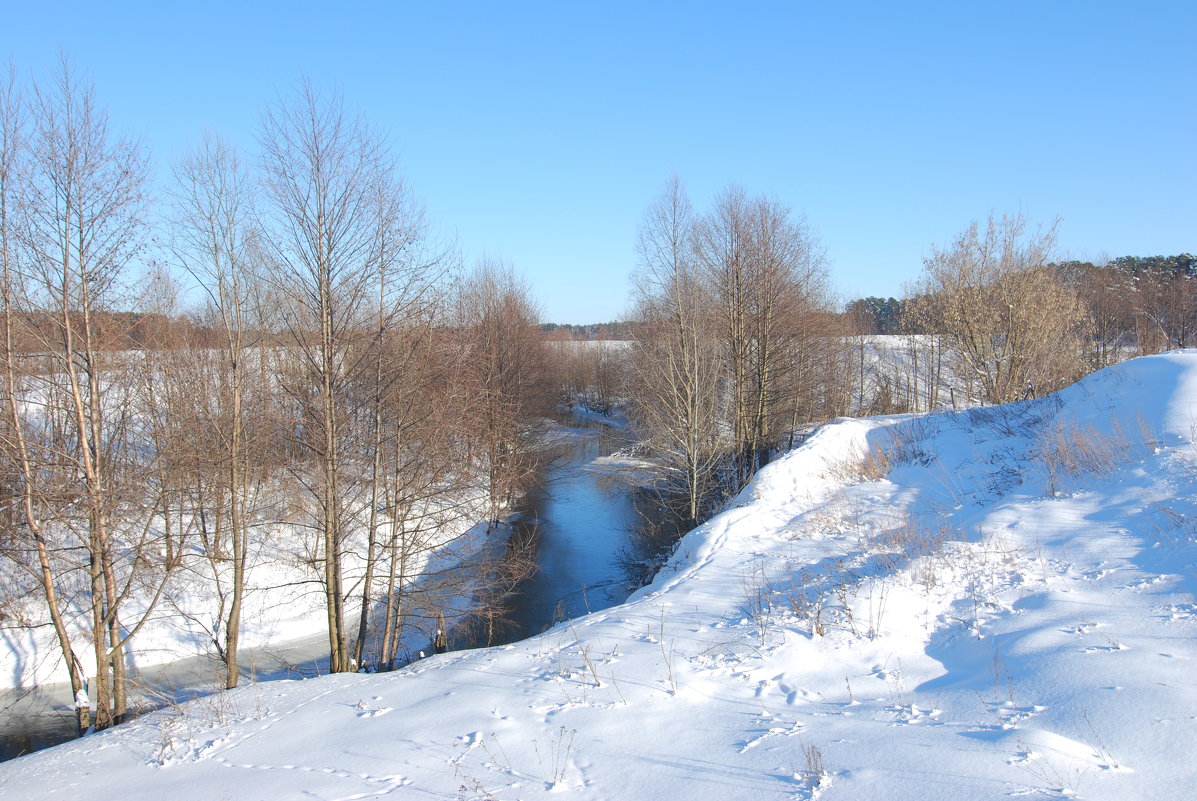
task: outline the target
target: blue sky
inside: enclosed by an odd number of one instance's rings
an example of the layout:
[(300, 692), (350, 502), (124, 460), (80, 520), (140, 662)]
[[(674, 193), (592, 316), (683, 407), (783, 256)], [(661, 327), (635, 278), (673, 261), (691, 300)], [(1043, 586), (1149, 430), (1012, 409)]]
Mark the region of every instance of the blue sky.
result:
[(901, 294), (929, 249), (990, 212), (1022, 212), (1039, 221), (1061, 218), (1060, 249), (1076, 257), (1170, 254), (1197, 249), (1197, 66), (1197, 2), (719, 3), (414, 3), (34, 2), (3, 0), (0, 49), (24, 75), (45, 74), (61, 49), (92, 78), (117, 127), (144, 135), (165, 178), (168, 165), (210, 128), (250, 149), (262, 105), (289, 91), (301, 74), (335, 89), (392, 138), (410, 183), (434, 223), (457, 237), (468, 261), (484, 254), (506, 258), (529, 279), (550, 321), (593, 323), (624, 313), (639, 218), (671, 173), (680, 175), (700, 210), (730, 182), (776, 198), (804, 215), (827, 249), (833, 280), (844, 297)]

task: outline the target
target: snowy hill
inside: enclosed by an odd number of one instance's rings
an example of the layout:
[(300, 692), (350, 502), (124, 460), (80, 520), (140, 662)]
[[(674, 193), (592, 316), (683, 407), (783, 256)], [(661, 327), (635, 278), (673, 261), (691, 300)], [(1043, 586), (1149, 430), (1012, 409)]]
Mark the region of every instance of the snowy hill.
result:
[(15, 760), (0, 767), (0, 799), (415, 799), (576, 797), (598, 799), (989, 799), (1005, 797), (1192, 798), (1197, 786), (1197, 602), (1197, 351), (1141, 358), (1107, 369), (1047, 399), (953, 414), (837, 421), (764, 471), (733, 508), (688, 536), (656, 581), (627, 602), (509, 647), (436, 656), (398, 672), (259, 684), (158, 713), (127, 726)]

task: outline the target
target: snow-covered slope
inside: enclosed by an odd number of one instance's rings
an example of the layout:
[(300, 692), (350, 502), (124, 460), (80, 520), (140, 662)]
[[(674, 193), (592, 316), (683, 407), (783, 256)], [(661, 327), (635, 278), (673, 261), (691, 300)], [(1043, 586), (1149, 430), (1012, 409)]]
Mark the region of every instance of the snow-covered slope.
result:
[(535, 798), (544, 795), (600, 799), (988, 799), (1008, 797), (1193, 798), (1197, 784), (1197, 602), (1197, 351), (1138, 359), (1106, 370), (1048, 399), (955, 414), (837, 421), (764, 471), (732, 508), (687, 537), (658, 579), (630, 601), (509, 647), (436, 656), (394, 674), (340, 676), (261, 684), (164, 712), (116, 729), (0, 766), (0, 799), (163, 799)]

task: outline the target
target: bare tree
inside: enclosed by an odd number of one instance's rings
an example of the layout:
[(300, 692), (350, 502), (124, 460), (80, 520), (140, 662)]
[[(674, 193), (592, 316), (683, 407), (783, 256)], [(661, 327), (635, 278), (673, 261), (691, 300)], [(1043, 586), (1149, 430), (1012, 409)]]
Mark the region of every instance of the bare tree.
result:
[(641, 322), (636, 343), (636, 415), (647, 439), (668, 474), (675, 476), (685, 498), (683, 516), (692, 526), (700, 520), (704, 502), (711, 494), (723, 450), (719, 428), (719, 350), (709, 303), (711, 299), (697, 275), (693, 261), (694, 223), (692, 208), (679, 179), (675, 176), (644, 214), (637, 243), (639, 265), (635, 283)]
[(577, 341), (566, 339), (550, 339), (547, 344), (553, 381), (560, 387), (562, 402), (568, 405), (580, 404), (600, 414), (608, 414), (615, 408), (625, 388), (629, 364), (627, 348), (603, 340)]
[(822, 248), (804, 220), (776, 200), (748, 197), (736, 186), (719, 196), (711, 213), (696, 219), (676, 177), (645, 215), (638, 242), (637, 294), (641, 319), (637, 345), (637, 413), (670, 472), (683, 478), (687, 522), (698, 522), (702, 506), (721, 490), (737, 490), (799, 424), (846, 408), (851, 394), (841, 377), (847, 373), (846, 352), (839, 344), (838, 315), (833, 312)]
[(1084, 311), (1075, 293), (1064, 285), (1057, 272), (1047, 266), (1055, 238), (1055, 227), (1031, 232), (1024, 216), (995, 218), (991, 215), (983, 231), (975, 221), (945, 249), (935, 248), (925, 262), (921, 293), (927, 297), (922, 307), (928, 329), (944, 335), (959, 370), (976, 379), (987, 401), (1005, 402), (1022, 396), (1028, 383), (1039, 391), (1054, 388), (1076, 376), (1086, 321)]
[(745, 481), (751, 470), (750, 387), (752, 338), (750, 314), (751, 270), (751, 237), (748, 200), (741, 187), (729, 187), (717, 200), (713, 211), (698, 222), (695, 236), (697, 256), (715, 308), (726, 360), (727, 382), (731, 396), (729, 416), (732, 428), (738, 485)]
[(747, 442), (740, 447), (750, 454), (752, 470), (759, 469), (785, 432), (794, 430), (799, 423), (835, 415), (845, 404), (835, 387), (841, 384), (843, 347), (832, 306), (823, 250), (805, 220), (775, 200), (759, 198), (750, 203), (746, 212), (749, 226), (749, 287), (746, 299), (750, 331), (749, 356)]
[[(160, 598), (172, 565), (157, 564), (143, 571), (154, 534), (137, 489), (140, 456), (130, 416), (130, 383), (120, 375), (130, 365), (108, 349), (125, 338), (111, 327), (122, 318), (112, 313), (122, 298), (122, 283), (140, 250), (144, 234), (148, 163), (140, 142), (111, 136), (105, 112), (96, 105), (92, 88), (77, 85), (64, 58), (50, 87), (35, 87), (29, 167), (22, 183), (20, 240), (30, 312), (44, 316), (48, 325), (36, 327), (46, 335), (38, 344), (48, 361), (38, 393), (43, 410), (37, 440), (28, 439), (29, 457), (36, 470), (45, 515), (52, 515), (54, 531), (74, 537), (84, 556), (91, 644), (97, 658), (94, 725), (99, 729), (120, 721), (127, 712), (125, 648)], [(152, 596), (137, 621), (121, 620), (126, 599), (147, 583)], [(59, 581), (70, 581), (66, 572), (55, 577)]]
[[(371, 654), (379, 668), (390, 669), (397, 663), (403, 635), (415, 606), (433, 606), (423, 600), (427, 583), (420, 581), (420, 569), (430, 551), (448, 544), (442, 530), (470, 514), (469, 471), (461, 469), (465, 459), (461, 443), (469, 400), (463, 388), (463, 353), (457, 342), (446, 342), (433, 323), (420, 328), (411, 324), (387, 338), (392, 358), (387, 364), (389, 373), (403, 378), (388, 383), (385, 401), (383, 452), (381, 474), (377, 541), (382, 563), (379, 578), (381, 602), (378, 614), (370, 618), (369, 632), (376, 635), (376, 645)], [(367, 642), (359, 626), (359, 665), (368, 663)], [(363, 594), (363, 618), (368, 609), (368, 598)]]
[(541, 426), (552, 399), (546, 372), (544, 341), (538, 329), (538, 313), (525, 283), (517, 278), (510, 266), (483, 259), (463, 285), (458, 300), (459, 329), (464, 337), (464, 370), (468, 378), (467, 391), (475, 398), (477, 417), (476, 435), (480, 448), (480, 462), (487, 479), (492, 525), (497, 524), (501, 511), (511, 507), (537, 469), (537, 449)]
[[(373, 338), (369, 345), (369, 366), (360, 378), (370, 434), (363, 457), (369, 460), (369, 500), (365, 523), (367, 533), (354, 660), (358, 666), (364, 665), (376, 588), (376, 574), (385, 556), (395, 551), (387, 546), (388, 516), (392, 538), (396, 535), (395, 520), (412, 520), (411, 508), (399, 509), (389, 489), (396, 484), (413, 483), (420, 486), (426, 504), (430, 487), (425, 483), (431, 475), (441, 483), (452, 460), (436, 459), (444, 453), (431, 447), (414, 462), (404, 458), (403, 451), (429, 433), (423, 427), (430, 422), (443, 423), (443, 419), (427, 413), (429, 399), (439, 394), (436, 387), (418, 380), (429, 373), (432, 353), (429, 341), (432, 326), (444, 302), (442, 280), (451, 264), (449, 251), (430, 246), (422, 209), (402, 183), (383, 180), (379, 185), (377, 239), (374, 266), (377, 272)], [(409, 508), (415, 496), (410, 485), (404, 506)], [(395, 589), (389, 580), (387, 605)], [(450, 490), (444, 482), (439, 487), (440, 491)], [(435, 432), (425, 444), (436, 438)]]
[[(250, 441), (247, 420), (247, 386), (254, 378), (253, 364), (261, 323), (255, 320), (257, 283), (252, 261), (254, 232), (251, 176), (232, 146), (213, 135), (206, 135), (201, 144), (175, 166), (174, 214), (175, 254), (184, 270), (194, 277), (206, 293), (212, 317), (222, 337), (220, 349), (193, 352), (191, 368), (175, 371), (184, 380), (194, 380), (198, 368), (215, 356), (204, 399), (188, 398), (185, 389), (175, 397), (175, 412), (206, 402), (211, 407), (195, 410), (191, 423), (206, 430), (191, 432), (197, 446), (186, 450), (194, 473), (195, 511), (206, 536), (209, 514), (215, 526), (205, 546), (220, 607), (212, 636), (225, 670), (225, 687), (234, 688), (239, 682), (238, 649), (242, 608), (247, 590), (245, 578), (249, 548), (248, 529), (254, 495), (252, 479), (254, 444)], [(206, 480), (212, 484), (208, 493), (201, 491)], [(260, 416), (264, 411), (259, 404), (254, 413)]]
[(796, 386), (824, 391), (828, 365), (817, 353), (821, 326), (814, 323), (831, 311), (823, 252), (803, 219), (793, 217), (789, 208), (766, 198), (749, 199), (739, 187), (731, 187), (718, 198), (713, 211), (697, 223), (696, 254), (717, 313), (724, 349), (738, 483), (742, 484), (764, 461), (779, 439), (777, 405), (784, 398), (789, 400), (789, 422), (811, 415), (831, 404), (817, 392), (805, 392), (806, 410), (792, 392)]
[(1133, 288), (1131, 295), (1137, 320), (1138, 338), (1141, 348), (1148, 353), (1170, 348), (1190, 347), (1197, 332), (1197, 259), (1188, 253), (1171, 257), (1152, 257), (1144, 258), (1122, 257), (1114, 261), (1113, 265), (1128, 278)]
[(296, 410), (297, 444), (311, 457), (313, 469), (298, 477), (312, 496), (327, 611), (331, 670), (338, 673), (352, 669), (345, 620), (344, 554), (349, 494), (353, 486), (346, 474), (354, 442), (346, 425), (351, 411), (348, 390), (352, 377), (364, 368), (372, 316), (385, 246), (384, 230), (390, 221), (380, 208), (385, 205), (395, 167), (389, 152), (361, 119), (348, 114), (339, 95), (324, 96), (305, 79), (292, 101), (275, 104), (263, 117), (261, 127), (262, 167), (270, 213), (268, 237), (276, 264), (276, 285), (285, 299), (284, 311), (292, 358), (284, 383)]
[[(76, 722), (79, 733), (86, 731), (91, 724), (89, 705), (86, 700), (86, 673), (73, 645), (71, 632), (64, 614), (65, 605), (58, 590), (58, 577), (52, 554), (55, 544), (46, 527), (50, 524), (40, 502), (40, 477), (33, 453), (37, 446), (30, 443), (30, 428), (21, 407), (29, 398), (30, 379), (22, 365), (32, 361), (32, 354), (22, 353), (16, 342), (16, 328), (29, 311), (25, 281), (18, 271), (15, 208), (18, 197), (20, 158), (25, 155), (24, 99), (17, 89), (14, 70), (10, 67), (0, 88), (0, 272), (0, 311), (4, 323), (3, 362), (4, 369), (2, 438), (5, 472), (13, 478), (6, 482), (12, 494), (12, 505), (20, 511), (10, 515), (9, 535), (4, 545), (5, 553), (35, 576), (53, 626), (75, 699)], [(18, 519), (22, 521), (36, 558), (35, 565), (24, 558), (14, 536)]]
[(1096, 263), (1071, 261), (1056, 265), (1063, 281), (1078, 295), (1085, 307), (1090, 324), (1086, 358), (1089, 367), (1095, 371), (1125, 359), (1129, 347), (1136, 337), (1136, 306), (1141, 297), (1133, 276), (1109, 264), (1108, 258), (1099, 258)]

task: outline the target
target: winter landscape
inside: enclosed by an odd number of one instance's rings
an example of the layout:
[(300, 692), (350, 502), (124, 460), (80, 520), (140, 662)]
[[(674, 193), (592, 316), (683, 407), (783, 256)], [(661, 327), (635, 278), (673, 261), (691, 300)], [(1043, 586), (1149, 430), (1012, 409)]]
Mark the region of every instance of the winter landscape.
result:
[(0, 801), (275, 801), (592, 799), (596, 801), (1095, 799), (1197, 799), (1197, 282), (1193, 70), (1184, 42), (1197, 36), (1192, 3), (932, 5), (748, 3), (320, 3), (97, 4), (65, 0), (4, 9), (0, 61)]
[(0, 791), (6, 799), (107, 798), (115, 794), (182, 799), (255, 798), (789, 798), (988, 799), (1001, 797), (1186, 798), (1197, 780), (1197, 700), (1191, 677), (1197, 654), (1197, 508), (1197, 352), (1180, 351), (1112, 366), (1044, 399), (954, 413), (837, 420), (764, 469), (727, 510), (685, 537), (653, 583), (624, 603), (509, 646), (433, 656), (395, 673), (262, 683), (188, 704), (5, 765)]

